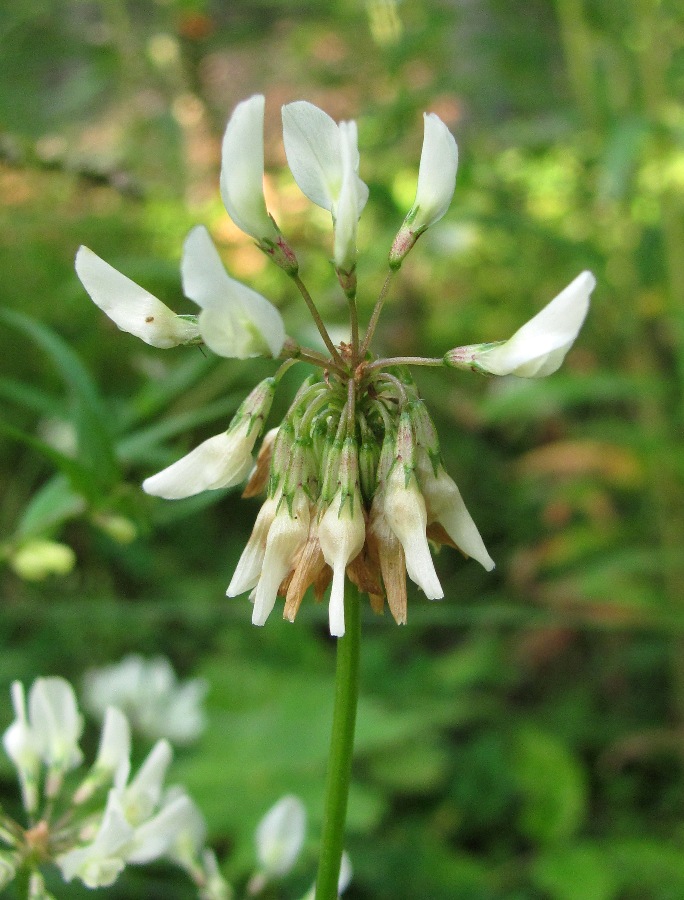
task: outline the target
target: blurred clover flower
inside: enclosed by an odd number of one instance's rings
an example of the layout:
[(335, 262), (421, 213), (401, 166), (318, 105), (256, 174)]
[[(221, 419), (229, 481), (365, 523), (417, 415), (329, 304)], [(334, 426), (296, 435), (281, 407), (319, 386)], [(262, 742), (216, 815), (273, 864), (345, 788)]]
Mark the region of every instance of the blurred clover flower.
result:
[[(297, 257), (267, 209), (264, 194), (264, 96), (258, 95), (239, 103), (227, 124), (222, 151), (221, 194), (231, 219), (291, 278), (308, 307), (328, 353), (301, 346), (286, 336), (281, 316), (269, 302), (226, 274), (206, 230), (196, 227), (185, 242), (181, 268), (185, 293), (203, 309), (197, 320), (179, 317), (82, 247), (77, 258), (77, 272), (92, 298), (119, 326), (158, 346), (203, 342), (220, 355), (242, 358), (260, 353), (284, 360), (274, 376), (259, 384), (240, 407), (227, 430), (204, 441), (182, 459), (143, 482), (146, 492), (171, 499), (235, 485), (248, 478), (244, 496), (267, 495), (227, 591), (230, 597), (249, 591), (255, 624), (263, 626), (280, 596), (284, 597), (284, 617), (292, 621), (309, 586), (320, 601), (330, 583), (329, 624), (331, 635), (345, 635), (345, 579), (355, 584), (380, 614), (386, 601), (397, 623), (407, 622), (406, 575), (432, 600), (444, 597), (428, 544), (448, 544), (490, 570), (495, 567), (457, 486), (444, 469), (436, 429), (409, 371), (410, 365), (464, 368), (487, 374), (537, 377), (555, 372), (577, 336), (587, 311), (595, 278), (585, 271), (508, 341), (459, 347), (440, 358), (374, 356), (370, 347), (393, 278), (419, 237), (446, 214), (454, 193), (458, 159), (457, 141), (435, 113), (426, 113), (415, 200), (393, 242), (388, 255), (389, 270), (363, 338), (360, 334), (356, 300), (356, 227), (369, 195), (361, 176), (356, 123), (338, 123), (308, 101), (291, 102), (282, 109), (284, 143), (288, 163), (298, 187), (314, 203), (330, 211), (333, 224), (333, 265), (349, 306), (349, 340), (335, 345), (299, 272)], [(320, 370), (303, 382), (280, 424), (266, 433), (255, 459), (253, 453), (266, 422), (274, 393), (285, 370), (300, 360)]]
[(6, 846), (0, 855), (0, 886), (8, 885), (19, 872), (25, 872), (29, 883), (29, 898), (48, 898), (41, 869), (48, 863), (57, 865), (65, 881), (79, 880), (88, 888), (106, 887), (114, 883), (127, 864), (141, 864), (164, 858), (171, 859), (187, 871), (206, 900), (228, 900), (229, 887), (221, 877), (213, 855), (204, 846), (206, 828), (198, 809), (181, 788), (164, 789), (164, 779), (173, 754), (167, 740), (158, 741), (132, 779), (130, 729), (126, 716), (116, 707), (107, 707), (96, 760), (74, 790), (66, 792), (66, 776), (81, 765), (84, 756), (79, 746), (83, 725), (72, 686), (60, 677), (37, 678), (29, 691), (28, 706), (22, 684), (14, 681), (11, 691), (15, 720), (4, 733), (3, 744), (19, 775), (24, 808), (31, 824), (26, 828), (0, 812), (0, 837)]
[(115, 664), (86, 672), (83, 681), (83, 699), (85, 708), (100, 720), (105, 719), (108, 708), (115, 706), (126, 714), (134, 730), (151, 739), (165, 738), (176, 744), (188, 744), (197, 739), (205, 728), (205, 716), (202, 705), (208, 686), (203, 679), (191, 679), (179, 682), (168, 659), (161, 656), (146, 660), (142, 656), (131, 654)]

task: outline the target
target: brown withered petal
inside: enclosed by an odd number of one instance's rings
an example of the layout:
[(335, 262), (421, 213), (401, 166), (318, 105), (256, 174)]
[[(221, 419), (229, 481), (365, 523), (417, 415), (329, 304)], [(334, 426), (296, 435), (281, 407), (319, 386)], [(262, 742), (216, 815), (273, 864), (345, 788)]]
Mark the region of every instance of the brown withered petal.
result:
[(400, 542), (388, 528), (382, 536), (373, 531), (373, 539), (377, 548), (380, 568), (390, 610), (397, 624), (406, 624), (407, 618), (407, 594), (405, 556)]
[(305, 593), (310, 586), (315, 583), (325, 567), (325, 563), (316, 531), (309, 535), (306, 543), (296, 559), (286, 593), (286, 600), (283, 613), (283, 617), (293, 622)]
[(426, 531), (427, 539), (438, 545), (446, 545), (461, 552), (467, 559), (467, 555), (455, 544), (442, 525), (436, 522), (428, 524)]
[[(347, 565), (346, 572), (349, 578), (359, 589), (363, 593), (382, 597), (383, 593), (382, 584), (380, 578), (380, 572), (376, 566), (374, 566), (369, 554), (368, 554), (365, 545), (361, 552)], [(381, 603), (379, 612), (382, 612), (382, 603)], [(374, 608), (377, 613), (378, 610)]]
[(317, 602), (321, 602), (330, 583), (333, 575), (332, 568), (326, 564), (314, 582), (314, 597)]
[(269, 478), (270, 466), (275, 435), (272, 435), (273, 430), (267, 433), (263, 441), (258, 454), (255, 465), (250, 474), (247, 482), (242, 494), (242, 498), (250, 498), (263, 493), (267, 486)]

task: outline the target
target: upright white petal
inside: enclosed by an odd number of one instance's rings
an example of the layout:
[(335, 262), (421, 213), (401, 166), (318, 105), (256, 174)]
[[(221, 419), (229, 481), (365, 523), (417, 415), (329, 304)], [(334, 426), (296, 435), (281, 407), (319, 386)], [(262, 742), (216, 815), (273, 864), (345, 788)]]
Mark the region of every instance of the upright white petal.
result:
[(356, 257), (356, 233), (358, 219), (368, 199), (368, 187), (359, 177), (359, 158), (356, 122), (343, 122), (337, 125), (331, 117), (315, 106), (305, 101), (298, 101), (287, 105), (282, 110), (284, 143), (289, 166), (298, 185), (305, 195), (315, 203), (331, 212), (335, 228), (334, 260), (337, 268), (348, 272), (353, 269)]
[(286, 795), (279, 800), (265, 815), (258, 824), (255, 837), (258, 860), (268, 878), (281, 877), (291, 870), (303, 846), (306, 830), (306, 812), (302, 801), (294, 795)]
[(228, 122), (223, 139), (220, 185), (223, 201), (230, 216), (240, 229), (257, 240), (276, 241), (279, 234), (267, 213), (263, 190), (264, 164), (264, 115), (265, 99), (263, 95), (256, 95), (238, 104)]
[(440, 220), (447, 211), (453, 197), (458, 161), (458, 151), (456, 141), (447, 127), (435, 113), (424, 113), (424, 138), (420, 163), (416, 196), (412, 210), (413, 218), (411, 225), (414, 230), (423, 230)]
[(331, 635), (341, 637), (345, 632), (344, 607), (344, 587), (346, 566), (356, 557), (363, 547), (365, 536), (365, 525), (362, 510), (362, 500), (358, 488), (352, 496), (351, 501), (339, 489), (322, 518), (318, 527), (318, 534), (322, 553), (326, 562), (333, 570), (333, 577), (329, 607), (329, 625)]
[(161, 798), (164, 778), (172, 757), (172, 750), (169, 742), (163, 739), (155, 744), (130, 784), (124, 790), (120, 784), (116, 786), (122, 797), (122, 803), (127, 819), (133, 826), (137, 826), (147, 819), (159, 804)]
[(342, 166), (342, 181), (334, 212), (334, 259), (336, 267), (345, 271), (350, 271), (356, 263), (356, 241), (358, 220), (363, 207), (362, 197), (359, 191), (359, 183), (365, 187), (358, 177), (358, 155), (356, 122), (342, 122), (339, 126)]
[(107, 708), (101, 734), (100, 743), (95, 763), (96, 767), (113, 773), (129, 760), (131, 749), (131, 740), (130, 727), (127, 717), (117, 708), (111, 706)]
[(340, 136), (337, 124), (328, 114), (314, 105), (305, 101), (297, 101), (282, 107), (284, 145), (289, 167), (300, 189), (313, 203), (332, 212), (337, 200), (342, 182), (342, 160)]
[(38, 801), (38, 780), (41, 760), (39, 744), (28, 721), (26, 710), (25, 696), (23, 685), (18, 681), (14, 681), (11, 687), (11, 697), (16, 719), (3, 734), (3, 744), (6, 752), (17, 770), (22, 790), (22, 796), (25, 809), (31, 813), (35, 811)]
[(448, 535), (464, 554), (477, 560), (487, 571), (491, 571), (495, 565), (486, 548), (475, 523), (467, 509), (457, 486), (441, 464), (436, 477), (428, 454), (422, 449), (418, 451), (417, 464), (417, 475), (421, 491), (425, 500), (428, 519), (428, 523), (436, 522), (442, 525)]
[[(515, 375), (521, 377), (542, 377), (553, 373), (559, 368), (578, 334), (588, 311), (591, 293), (596, 285), (596, 280), (590, 272), (584, 271), (534, 317), (524, 325), (506, 342), (472, 354), (472, 362), (485, 371), (497, 375)], [(458, 348), (464, 351), (463, 357), (467, 359), (469, 348)]]
[(185, 240), (181, 268), (184, 293), (202, 308), (198, 321), (199, 331), (208, 347), (221, 356), (241, 359), (261, 355), (279, 356), (285, 339), (285, 327), (280, 313), (266, 298), (228, 275), (208, 232), (203, 226), (196, 226)]
[(196, 322), (178, 316), (162, 302), (107, 263), (86, 247), (81, 245), (76, 255), (75, 266), (78, 277), (94, 303), (123, 331), (133, 334), (148, 344), (165, 350), (194, 340), (200, 335)]
[(427, 516), (425, 502), (419, 490), (415, 476), (412, 474), (407, 485), (405, 481), (404, 466), (397, 462), (389, 477), (385, 496), (384, 513), (388, 523), (402, 545), (406, 560), (406, 568), (409, 576), (424, 592), (429, 599), (441, 599), (444, 595), (435, 570), (426, 535)]
[(72, 769), (79, 765), (83, 756), (78, 744), (83, 728), (83, 720), (78, 711), (75, 694), (71, 685), (64, 679), (57, 677), (37, 678), (31, 688), (29, 695), (29, 718), (39, 753), (44, 763), (50, 768), (64, 772)]
[(292, 502), (292, 515), (287, 503), (283, 500), (270, 528), (268, 534), (261, 575), (256, 586), (252, 622), (256, 625), (264, 625), (274, 606), (280, 584), (289, 571), (296, 553), (307, 539), (310, 521), (310, 516), (308, 500), (302, 491), (297, 491)]
[(162, 471), (146, 479), (142, 486), (146, 493), (167, 499), (179, 499), (191, 496), (206, 490), (213, 490), (231, 487), (245, 479), (253, 465), (252, 450), (260, 429), (253, 423), (250, 431), (250, 417), (246, 417), (236, 428), (207, 439), (186, 455)]

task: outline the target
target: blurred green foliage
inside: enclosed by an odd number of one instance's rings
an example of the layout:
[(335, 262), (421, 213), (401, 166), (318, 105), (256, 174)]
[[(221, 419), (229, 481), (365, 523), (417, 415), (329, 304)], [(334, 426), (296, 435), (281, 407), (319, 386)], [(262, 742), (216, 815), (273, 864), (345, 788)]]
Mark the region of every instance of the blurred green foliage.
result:
[[(413, 593), (406, 629), (366, 612), (361, 692), (348, 845), (356, 873), (348, 897), (495, 900), (675, 900), (684, 896), (684, 404), (684, 11), (676, 0), (495, 0), (211, 2), (207, 0), (33, 0), (0, 8), (0, 198), (2, 469), (0, 536), (6, 558), (37, 537), (63, 543), (76, 553), (72, 571), (40, 581), (24, 581), (7, 565), (2, 571), (0, 697), (12, 679), (59, 673), (77, 681), (85, 668), (134, 652), (168, 654), (178, 671), (208, 678), (210, 726), (198, 746), (178, 752), (174, 773), (203, 808), (226, 873), (240, 883), (249, 875), (254, 824), (281, 792), (301, 793), (311, 816), (308, 855), (293, 876), (293, 890), (305, 891), (314, 868), (331, 702), (333, 654), (323, 611), (306, 602), (294, 627), (275, 618), (261, 631), (249, 626), (249, 604), (222, 596), (259, 506), (226, 493), (170, 504), (141, 495), (138, 482), (225, 425), (236, 405), (270, 364), (219, 361), (190, 348), (164, 354), (121, 334), (89, 301), (73, 273), (73, 253), (82, 242), (183, 313), (177, 262), (185, 233), (196, 222), (208, 224), (232, 272), (281, 305), (291, 335), (310, 337), (309, 322), (287, 283), (229, 222), (217, 194), (222, 125), (237, 101), (259, 90), (267, 95), (268, 203), (300, 256), (305, 279), (328, 321), (346, 319), (329, 264), (329, 223), (302, 198), (283, 165), (278, 106), (296, 98), (310, 99), (335, 117), (359, 119), (362, 176), (372, 189), (359, 234), (362, 315), (367, 317), (384, 275), (386, 250), (413, 197), (425, 108), (436, 111), (455, 132), (462, 152), (456, 197), (448, 216), (420, 242), (403, 268), (378, 335), (381, 350), (439, 355), (456, 344), (506, 338), (585, 267), (599, 279), (589, 319), (561, 373), (540, 382), (480, 380), (456, 373), (418, 372), (420, 387), (439, 423), (446, 460), (498, 565), (493, 576), (446, 550), (437, 561), (447, 600), (432, 606)], [(158, 866), (151, 879), (133, 870), (111, 896), (190, 897), (173, 871)], [(1, 763), (0, 786), (8, 810), (18, 802), (9, 763)], [(285, 407), (297, 381), (288, 375), (272, 418)], [(54, 883), (58, 897), (86, 896)]]

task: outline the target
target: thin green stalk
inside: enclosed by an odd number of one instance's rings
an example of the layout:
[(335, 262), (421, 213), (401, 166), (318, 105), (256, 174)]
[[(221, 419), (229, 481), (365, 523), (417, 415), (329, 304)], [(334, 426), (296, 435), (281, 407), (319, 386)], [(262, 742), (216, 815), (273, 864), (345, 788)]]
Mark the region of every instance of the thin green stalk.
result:
[(322, 339), (335, 362), (344, 370), (345, 364), (336, 347), (334, 346), (319, 312), (307, 288), (297, 273), (291, 276), (307, 305), (317, 327)]
[(394, 274), (394, 270), (390, 269), (386, 277), (372, 313), (368, 328), (359, 352), (359, 359), (363, 360), (368, 350), (371, 342), (392, 280)]
[(383, 358), (374, 361), (366, 366), (366, 371), (389, 367), (399, 366), (404, 365), (441, 367), (445, 366), (444, 357), (434, 358), (408, 356)]
[(337, 640), (337, 659), (334, 709), (326, 788), (322, 839), (319, 866), (316, 884), (316, 900), (337, 900), (338, 894), (337, 887), (343, 848), (348, 796), (351, 772), (358, 693), (361, 623), (358, 589), (348, 582), (345, 594), (345, 635)]

